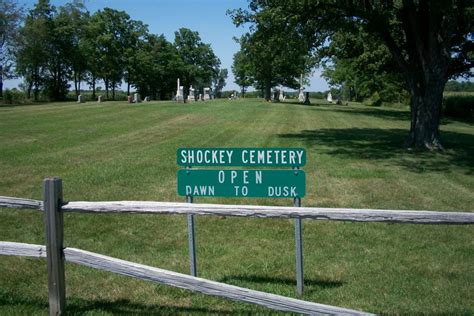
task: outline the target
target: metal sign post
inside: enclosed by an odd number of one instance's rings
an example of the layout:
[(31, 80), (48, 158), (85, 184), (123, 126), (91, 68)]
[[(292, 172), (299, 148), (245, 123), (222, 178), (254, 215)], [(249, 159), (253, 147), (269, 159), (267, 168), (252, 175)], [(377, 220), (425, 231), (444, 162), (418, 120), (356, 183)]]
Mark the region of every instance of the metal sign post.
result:
[[(186, 168), (177, 171), (177, 190), (179, 195), (185, 196), (188, 203), (193, 203), (193, 197), (249, 197), (293, 198), (294, 206), (301, 207), (301, 198), (305, 196), (306, 186), (306, 176), (304, 171), (299, 169), (306, 164), (306, 150), (302, 148), (177, 148), (177, 164)], [(298, 295), (302, 295), (304, 286), (303, 271), (302, 218), (295, 218), (295, 242), (297, 290)], [(187, 214), (189, 254), (191, 269), (191, 275), (197, 276), (195, 228), (193, 215)], [(191, 166), (224, 167), (282, 167), (293, 168), (293, 170), (225, 169), (203, 169), (191, 170)]]
[[(195, 232), (195, 230), (194, 215), (190, 214), (187, 215), (188, 233), (188, 246), (189, 250), (190, 266), (190, 271), (192, 276), (197, 277), (196, 251)], [(187, 194), (186, 198), (186, 202), (189, 203), (193, 203), (193, 196)]]
[[(299, 217), (295, 219), (295, 242), (296, 250), (295, 248), (296, 262), (296, 268), (297, 290), (298, 295), (303, 295), (304, 283), (303, 257), (302, 233), (302, 219)], [(301, 207), (301, 197), (295, 197), (293, 201), (295, 207)], [(295, 172), (299, 172), (298, 167), (294, 167)]]

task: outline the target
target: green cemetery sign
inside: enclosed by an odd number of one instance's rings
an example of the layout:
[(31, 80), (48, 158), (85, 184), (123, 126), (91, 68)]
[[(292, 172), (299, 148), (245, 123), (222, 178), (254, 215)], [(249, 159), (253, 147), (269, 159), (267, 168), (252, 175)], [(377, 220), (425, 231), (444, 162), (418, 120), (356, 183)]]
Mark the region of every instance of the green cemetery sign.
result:
[(177, 152), (177, 163), (181, 166), (251, 166), (284, 167), (298, 167), (306, 165), (306, 151), (302, 148), (180, 148)]
[(189, 167), (210, 166), (226, 167), (230, 166), (239, 167), (243, 166), (254, 167), (286, 167), (295, 169), (279, 170), (222, 170), (184, 169), (178, 171), (178, 194), (182, 196), (233, 197), (265, 197), (288, 198), (300, 198), (305, 196), (305, 172), (296, 168), (306, 165), (306, 151), (302, 148), (178, 148), (177, 153), (177, 165)]
[(305, 173), (301, 170), (212, 170), (186, 169), (178, 171), (178, 195), (185, 196), (230, 197), (266, 197), (285, 198), (304, 197), (305, 193)]

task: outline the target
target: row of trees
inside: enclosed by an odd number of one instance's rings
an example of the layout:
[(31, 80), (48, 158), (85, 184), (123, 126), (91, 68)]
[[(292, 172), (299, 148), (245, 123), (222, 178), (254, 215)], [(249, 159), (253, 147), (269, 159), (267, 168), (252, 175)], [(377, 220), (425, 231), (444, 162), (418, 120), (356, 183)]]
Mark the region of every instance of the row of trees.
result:
[[(75, 0), (57, 8), (51, 5), (48, 0), (41, 0), (27, 13), (22, 26), (17, 22), (7, 28), (11, 31), (16, 27), (16, 36), (5, 36), (5, 41), (9, 42), (10, 64), (16, 65), (9, 74), (22, 76), (25, 81), (25, 89), (29, 98), (32, 94), (36, 101), (42, 92), (53, 100), (64, 100), (72, 83), (76, 95), (80, 94), (83, 83), (88, 83), (95, 97), (97, 83), (103, 82), (107, 98), (115, 99), (115, 91), (124, 81), (127, 85), (127, 94), (132, 87), (143, 95), (148, 95), (155, 99), (170, 98), (176, 89), (176, 79), (181, 77), (181, 83), (187, 88), (191, 85), (198, 89), (214, 85), (215, 93), (219, 94), (225, 84), (227, 69), (220, 69), (220, 60), (214, 53), (210, 45), (203, 43), (198, 33), (185, 28), (179, 29), (175, 34), (174, 43), (169, 42), (163, 35), (150, 34), (146, 25), (140, 21), (134, 20), (125, 12), (107, 8), (98, 11), (91, 15), (87, 10), (82, 0)], [(5, 0), (11, 7), (15, 8), (15, 2)], [(14, 21), (19, 21), (21, 15), (17, 14)]]
[(448, 80), (461, 76), (472, 77), (474, 42), (474, 1), (456, 0), (445, 1), (423, 0), (376, 1), (358, 0), (321, 0), (317, 1), (295, 0), (249, 0), (249, 10), (236, 9), (230, 12), (235, 24), (251, 23), (250, 32), (241, 38), (241, 51), (235, 55), (233, 67), (237, 83), (244, 89), (251, 84), (266, 88), (279, 84), (294, 83), (300, 74), (315, 65), (324, 66), (324, 75), (332, 85), (349, 87), (355, 97), (363, 98), (377, 92), (387, 98), (397, 98), (406, 91), (410, 98), (411, 120), (410, 132), (406, 142), (408, 147), (427, 148), (433, 150), (442, 149), (439, 130), (443, 91)]

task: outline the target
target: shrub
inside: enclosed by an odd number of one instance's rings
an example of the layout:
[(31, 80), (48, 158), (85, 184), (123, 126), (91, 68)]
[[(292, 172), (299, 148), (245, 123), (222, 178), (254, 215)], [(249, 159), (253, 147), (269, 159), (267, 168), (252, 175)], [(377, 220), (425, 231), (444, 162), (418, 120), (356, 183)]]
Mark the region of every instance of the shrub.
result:
[(11, 89), (5, 89), (3, 92), (3, 102), (1, 103), (8, 104), (20, 104), (25, 102), (26, 98), (26, 97), (25, 93), (15, 88)]
[(459, 118), (471, 120), (474, 118), (474, 94), (458, 94), (454, 95), (450, 95), (444, 96), (443, 101), (443, 113), (445, 117)]
[(374, 106), (378, 107), (382, 105), (383, 101), (378, 92), (374, 92), (371, 97), (365, 100), (364, 103), (369, 106)]

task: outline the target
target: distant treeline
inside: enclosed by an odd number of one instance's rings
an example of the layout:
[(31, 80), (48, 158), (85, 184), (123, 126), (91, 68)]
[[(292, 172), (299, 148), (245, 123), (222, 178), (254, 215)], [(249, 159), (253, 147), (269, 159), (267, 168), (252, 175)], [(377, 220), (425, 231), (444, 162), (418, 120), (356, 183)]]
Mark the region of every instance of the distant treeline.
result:
[[(146, 24), (140, 21), (134, 20), (125, 12), (107, 8), (90, 14), (82, 1), (74, 1), (58, 7), (52, 6), (48, 0), (40, 0), (28, 13), (10, 16), (9, 31), (4, 48), (13, 67), (0, 69), (1, 78), (19, 76), (25, 79), (19, 88), (25, 92), (27, 99), (60, 101), (67, 99), (70, 90), (77, 96), (86, 84), (95, 99), (98, 85), (103, 86), (103, 98), (115, 99), (117, 91), (123, 83), (127, 84), (127, 95), (132, 89), (144, 96), (149, 96), (153, 99), (170, 99), (176, 91), (177, 78), (180, 78), (186, 95), (191, 84), (196, 90), (196, 94), (202, 93), (204, 87), (213, 88), (213, 94), (219, 96), (227, 76), (227, 69), (220, 69), (220, 60), (214, 53), (210, 45), (202, 42), (198, 33), (185, 28), (176, 31), (174, 42), (170, 42), (162, 35), (150, 34)], [(16, 2), (12, 0), (5, 0), (10, 11), (15, 11)]]
[(456, 81), (449, 81), (446, 83), (445, 90), (445, 91), (460, 92), (474, 92), (474, 82), (466, 81), (462, 82)]

